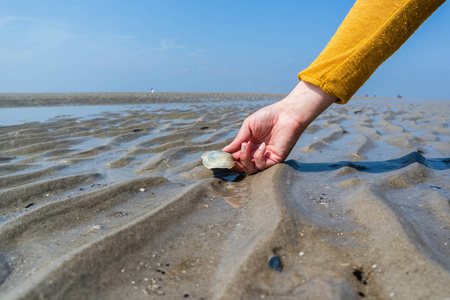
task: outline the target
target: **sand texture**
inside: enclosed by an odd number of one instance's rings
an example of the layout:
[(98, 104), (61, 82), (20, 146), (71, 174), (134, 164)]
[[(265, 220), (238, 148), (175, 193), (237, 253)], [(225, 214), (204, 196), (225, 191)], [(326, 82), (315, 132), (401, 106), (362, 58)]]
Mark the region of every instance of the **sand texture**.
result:
[[(245, 117), (259, 108), (281, 98), (275, 95), (203, 94), (184, 94), (163, 95), (156, 103), (167, 102), (171, 105), (151, 104), (144, 94), (124, 94), (56, 95), (1, 95), (0, 106), (73, 105), (73, 99), (78, 99), (77, 104), (101, 104), (132, 104), (92, 116), (55, 118), (46, 122), (32, 122), (0, 127), (0, 299), (361, 299), (450, 299), (450, 129), (449, 125), (450, 101), (374, 100), (355, 100), (344, 106), (333, 105), (307, 129), (286, 162), (251, 176), (205, 169), (200, 156), (207, 151), (221, 149), (233, 139)], [(276, 264), (268, 265), (270, 257), (275, 257)]]

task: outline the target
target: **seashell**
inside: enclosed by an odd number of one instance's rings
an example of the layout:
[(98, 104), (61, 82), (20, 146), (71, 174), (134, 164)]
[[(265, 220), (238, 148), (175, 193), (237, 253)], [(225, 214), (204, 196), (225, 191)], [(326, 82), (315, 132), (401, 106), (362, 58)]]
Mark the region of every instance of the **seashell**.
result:
[(275, 256), (270, 257), (269, 262), (268, 262), (270, 267), (275, 270), (281, 272), (283, 268), (283, 265), (279, 257), (275, 255)]
[(224, 168), (231, 169), (235, 164), (234, 158), (233, 158), (232, 154), (221, 151), (211, 151), (204, 153), (202, 156), (204, 166), (209, 169), (220, 168)]

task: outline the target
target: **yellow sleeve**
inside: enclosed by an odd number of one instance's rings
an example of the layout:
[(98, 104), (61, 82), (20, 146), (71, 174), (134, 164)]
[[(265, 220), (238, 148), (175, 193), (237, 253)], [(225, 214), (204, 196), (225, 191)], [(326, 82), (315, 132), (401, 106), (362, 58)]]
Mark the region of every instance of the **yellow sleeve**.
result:
[(414, 32), (445, 0), (358, 0), (355, 4), (326, 47), (313, 63), (305, 70), (298, 74), (299, 79), (313, 84), (320, 87), (323, 91), (338, 98), (337, 103), (346, 104), (349, 100), (379, 66), (397, 50)]

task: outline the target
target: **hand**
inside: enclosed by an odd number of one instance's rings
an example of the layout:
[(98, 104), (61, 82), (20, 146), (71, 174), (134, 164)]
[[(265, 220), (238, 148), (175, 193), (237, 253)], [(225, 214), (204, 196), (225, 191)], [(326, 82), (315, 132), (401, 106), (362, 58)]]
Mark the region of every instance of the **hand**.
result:
[(238, 134), (232, 143), (223, 149), (223, 151), (232, 153), (236, 161), (236, 164), (233, 170), (239, 172), (243, 172), (251, 174), (284, 161), (294, 146), (304, 129), (303, 125), (289, 114), (285, 112), (283, 107), (278, 103), (263, 108), (248, 117), (244, 122)]
[(281, 101), (263, 108), (246, 118), (241, 128), (233, 142), (224, 148), (222, 151), (232, 153), (236, 161), (236, 166), (231, 170), (241, 173), (253, 174), (261, 170), (282, 162), (286, 159), (298, 140), (300, 136), (307, 127), (314, 119), (336, 100), (336, 97), (327, 94), (316, 86), (305, 82), (300, 82), (294, 90), (285, 98)]

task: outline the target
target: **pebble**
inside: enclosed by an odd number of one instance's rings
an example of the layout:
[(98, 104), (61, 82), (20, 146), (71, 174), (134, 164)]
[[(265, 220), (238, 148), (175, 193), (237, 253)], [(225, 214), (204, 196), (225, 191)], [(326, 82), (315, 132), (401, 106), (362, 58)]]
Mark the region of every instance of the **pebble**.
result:
[(272, 256), (271, 258), (270, 256), (269, 263), (268, 261), (270, 267), (275, 270), (281, 272), (283, 268), (283, 265), (279, 257), (277, 256)]

